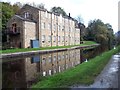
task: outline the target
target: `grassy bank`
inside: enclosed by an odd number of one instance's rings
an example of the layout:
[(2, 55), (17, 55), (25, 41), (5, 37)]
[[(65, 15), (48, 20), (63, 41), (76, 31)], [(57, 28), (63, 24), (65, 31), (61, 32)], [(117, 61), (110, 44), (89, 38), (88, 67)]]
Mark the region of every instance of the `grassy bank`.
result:
[(95, 42), (91, 41), (84, 41), (84, 43), (82, 44), (77, 45), (65, 46), (59, 46), (49, 47), (35, 48), (29, 48), (15, 49), (9, 49), (0, 51), (0, 52), (5, 53), (9, 53), (22, 52), (30, 51), (41, 50), (53, 49), (64, 48), (70, 48), (76, 46), (83, 46), (97, 44)]
[(58, 88), (61, 87), (67, 87), (71, 85), (78, 84), (86, 84), (88, 85), (94, 82), (95, 77), (102, 71), (104, 67), (108, 62), (113, 54), (114, 54), (120, 51), (120, 46), (115, 49), (113, 49), (109, 51), (105, 52), (99, 56), (97, 56), (89, 61), (90, 62), (86, 62), (79, 65), (74, 68), (67, 70), (64, 72), (56, 74), (52, 76), (42, 78), (41, 81), (40, 81), (36, 84), (31, 87), (34, 88), (43, 88), (58, 87)]

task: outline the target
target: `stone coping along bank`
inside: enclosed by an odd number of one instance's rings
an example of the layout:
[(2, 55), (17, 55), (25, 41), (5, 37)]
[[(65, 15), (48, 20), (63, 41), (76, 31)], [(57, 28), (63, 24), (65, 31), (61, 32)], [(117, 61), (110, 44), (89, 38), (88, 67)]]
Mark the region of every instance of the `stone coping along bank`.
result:
[(1, 54), (1, 57), (0, 58), (10, 58), (15, 57), (26, 56), (38, 54), (43, 54), (55, 52), (65, 51), (69, 50), (80, 49), (93, 48), (100, 45), (101, 44), (92, 44), (92, 45), (78, 46), (73, 47), (69, 48), (63, 48), (53, 49), (43, 50), (29, 51), (23, 52), (9, 53), (5, 54)]

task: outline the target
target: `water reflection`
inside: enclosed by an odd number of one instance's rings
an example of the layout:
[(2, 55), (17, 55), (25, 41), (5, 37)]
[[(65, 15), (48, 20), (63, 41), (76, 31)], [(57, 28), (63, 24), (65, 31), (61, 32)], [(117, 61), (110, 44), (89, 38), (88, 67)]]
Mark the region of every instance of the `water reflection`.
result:
[(3, 62), (3, 88), (10, 88), (15, 87), (13, 88), (22, 87), (26, 87), (24, 88), (30, 87), (32, 83), (36, 81), (38, 76), (48, 76), (53, 75), (53, 74), (62, 72), (67, 69), (75, 66), (79, 64), (80, 64), (81, 60), (80, 62), (80, 49), (76, 49), (74, 50), (70, 50), (62, 52), (59, 52), (47, 54), (39, 55), (31, 57), (22, 58), (14, 60), (13, 59), (9, 59), (9, 62)]
[[(49, 76), (53, 75), (53, 74), (62, 72), (66, 70), (67, 69), (74, 67), (79, 64), (83, 62), (85, 62), (86, 58), (88, 61), (89, 59), (94, 57), (104, 51), (103, 48), (105, 47), (98, 47), (98, 48), (86, 50), (82, 50), (78, 49), (65, 51), (57, 52), (53, 53), (43, 54), (38, 55), (29, 57), (11, 58), (9, 58), (9, 61), (5, 62), (2, 63), (2, 76), (3, 76), (2, 80), (3, 84), (3, 88), (17, 88), (22, 87), (26, 88), (31, 86), (34, 82), (35, 84), (40, 78), (40, 77)], [(5, 61), (6, 61), (6, 59), (2, 60)], [(39, 77), (39, 79), (37, 78)]]

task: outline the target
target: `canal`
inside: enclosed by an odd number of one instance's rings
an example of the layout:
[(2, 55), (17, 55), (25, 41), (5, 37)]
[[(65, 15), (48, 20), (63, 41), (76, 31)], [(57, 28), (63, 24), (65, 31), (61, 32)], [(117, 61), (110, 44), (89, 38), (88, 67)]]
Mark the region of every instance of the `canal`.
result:
[(6, 58), (2, 59), (2, 88), (27, 88), (31, 86), (33, 84), (38, 82), (41, 77), (50, 76), (54, 74), (63, 72), (67, 69), (69, 69), (75, 67), (75, 66), (85, 62), (88, 61), (89, 61), (89, 59), (94, 57), (100, 54), (104, 51), (106, 50), (106, 49), (100, 46), (93, 49), (86, 49), (88, 50), (82, 49), (78, 49), (62, 51), (50, 53), (42, 54), (37, 54), (33, 56), (10, 58)]

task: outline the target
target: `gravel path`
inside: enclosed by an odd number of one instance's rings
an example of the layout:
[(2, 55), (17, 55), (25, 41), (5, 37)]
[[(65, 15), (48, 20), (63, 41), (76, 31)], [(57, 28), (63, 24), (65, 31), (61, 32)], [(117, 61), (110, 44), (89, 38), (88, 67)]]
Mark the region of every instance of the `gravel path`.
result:
[(81, 85), (75, 85), (71, 87), (71, 90), (76, 90), (78, 88), (106, 88), (107, 89), (112, 88), (116, 88), (120, 90), (120, 85), (117, 84), (120, 84), (119, 79), (120, 81), (120, 53), (117, 54), (112, 56), (112, 57), (101, 73), (99, 74), (95, 80), (95, 82), (91, 85), (87, 86)]

